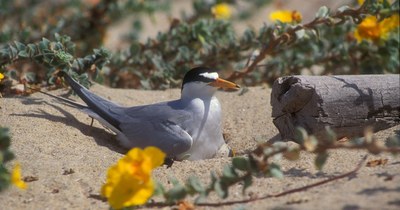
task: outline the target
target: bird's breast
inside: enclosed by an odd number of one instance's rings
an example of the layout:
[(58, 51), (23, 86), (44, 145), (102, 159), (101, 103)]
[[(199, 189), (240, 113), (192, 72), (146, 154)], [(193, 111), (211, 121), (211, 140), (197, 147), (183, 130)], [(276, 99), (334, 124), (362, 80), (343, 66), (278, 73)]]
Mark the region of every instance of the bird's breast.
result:
[(200, 159), (212, 158), (224, 142), (222, 135), (221, 118), (221, 108), (218, 99), (214, 97), (209, 100), (194, 99), (188, 107), (190, 109), (193, 116), (192, 120), (188, 126), (189, 129), (188, 132), (192, 137), (193, 141), (192, 148), (187, 152), (191, 154), (189, 159), (195, 160)]

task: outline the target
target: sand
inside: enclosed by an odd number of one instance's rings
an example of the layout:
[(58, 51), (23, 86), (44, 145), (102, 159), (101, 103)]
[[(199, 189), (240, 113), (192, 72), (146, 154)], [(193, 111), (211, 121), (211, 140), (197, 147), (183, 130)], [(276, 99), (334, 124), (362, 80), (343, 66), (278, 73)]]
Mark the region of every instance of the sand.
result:
[[(16, 161), (11, 162), (10, 167), (17, 161), (21, 164), (23, 176), (38, 177), (37, 181), (29, 182), (27, 191), (11, 187), (0, 194), (0, 210), (19, 209), (108, 209), (107, 203), (99, 199), (99, 191), (105, 180), (107, 169), (119, 159), (126, 151), (116, 143), (114, 135), (105, 129), (96, 120), (90, 128), (91, 119), (84, 113), (39, 93), (26, 97), (18, 96), (0, 99), (0, 125), (10, 128), (12, 136), (12, 149), (16, 155)], [(400, 209), (400, 158), (386, 153), (377, 156), (369, 155), (368, 160), (387, 158), (388, 164), (375, 167), (362, 167), (356, 176), (339, 180), (302, 192), (291, 194), (286, 196), (230, 206), (218, 207), (224, 209), (317, 209)], [(255, 148), (258, 142), (267, 141), (279, 133), (272, 123), (270, 102), (270, 89), (266, 87), (252, 87), (245, 94), (218, 92), (217, 95), (223, 107), (224, 119), (224, 130), (229, 145), (239, 153), (244, 153)], [(366, 153), (362, 151), (337, 150), (332, 152), (322, 172), (316, 170), (313, 164), (314, 155), (310, 153), (302, 153), (299, 161), (278, 160), (284, 172), (285, 178), (256, 177), (252, 186), (242, 196), (241, 185), (234, 186), (229, 192), (228, 200), (236, 200), (280, 192), (313, 183), (352, 170)], [(210, 171), (220, 171), (224, 165), (229, 163), (230, 158), (222, 158), (190, 162), (175, 162), (171, 168), (161, 167), (154, 171), (154, 178), (167, 185), (168, 177), (172, 176), (182, 181), (191, 176), (197, 176), (204, 182), (208, 182)], [(177, 89), (162, 91), (151, 91), (112, 89), (99, 85), (94, 85), (91, 90), (118, 103), (125, 105), (138, 105), (178, 98), (181, 92)], [(382, 141), (400, 131), (400, 125), (376, 133), (377, 138)], [(50, 92), (57, 95), (66, 94), (65, 89)], [(208, 202), (221, 201), (216, 196), (212, 195)], [(74, 95), (69, 97), (78, 100)]]

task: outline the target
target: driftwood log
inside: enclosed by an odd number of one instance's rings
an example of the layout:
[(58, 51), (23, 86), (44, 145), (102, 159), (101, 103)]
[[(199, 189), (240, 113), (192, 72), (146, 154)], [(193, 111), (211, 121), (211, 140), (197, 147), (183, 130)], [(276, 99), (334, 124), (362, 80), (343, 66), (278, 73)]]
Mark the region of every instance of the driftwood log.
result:
[(279, 78), (275, 81), (272, 87), (271, 100), (273, 122), (278, 129), (282, 140), (294, 140), (296, 127), (300, 126), (306, 129), (309, 133), (321, 138), (325, 137), (325, 127), (329, 126), (335, 131), (339, 138), (362, 136), (366, 126), (372, 126), (376, 131), (390, 127), (400, 123), (400, 75), (396, 74), (394, 75), (358, 75), (336, 76), (291, 76)]

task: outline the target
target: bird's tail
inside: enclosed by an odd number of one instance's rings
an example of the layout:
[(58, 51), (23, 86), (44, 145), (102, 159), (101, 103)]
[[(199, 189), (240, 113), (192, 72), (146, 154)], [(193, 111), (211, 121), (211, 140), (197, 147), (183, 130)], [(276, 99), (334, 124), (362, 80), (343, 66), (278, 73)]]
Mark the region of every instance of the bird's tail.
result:
[(89, 109), (90, 109), (100, 117), (113, 126), (117, 129), (119, 130), (119, 126), (120, 122), (118, 120), (110, 111), (113, 107), (119, 107), (118, 105), (91, 92), (72, 78), (65, 72), (64, 71), (60, 71), (57, 76), (63, 77), (71, 87), (76, 94), (88, 105)]
[(71, 100), (66, 98), (54, 95), (47, 92), (42, 91), (38, 89), (32, 88), (28, 86), (26, 87), (36, 92), (39, 92), (43, 94), (51, 97), (61, 101), (75, 108), (84, 109), (90, 108), (89, 107), (85, 105)]

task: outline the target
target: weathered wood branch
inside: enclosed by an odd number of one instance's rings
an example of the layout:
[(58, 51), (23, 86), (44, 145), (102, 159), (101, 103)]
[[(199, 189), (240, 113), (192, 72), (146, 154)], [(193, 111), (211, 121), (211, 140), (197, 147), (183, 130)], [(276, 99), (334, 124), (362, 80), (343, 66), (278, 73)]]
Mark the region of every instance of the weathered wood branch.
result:
[(330, 126), (338, 135), (338, 137), (349, 137), (362, 136), (365, 127), (372, 125), (375, 131), (390, 127), (400, 123), (400, 75), (359, 75), (337, 76), (295, 76), (283, 77), (276, 80), (272, 87), (271, 100), (273, 121), (280, 133), (282, 139), (294, 140), (295, 129), (298, 125), (304, 128), (311, 134), (313, 134), (320, 138), (324, 138), (325, 130), (325, 126)]

